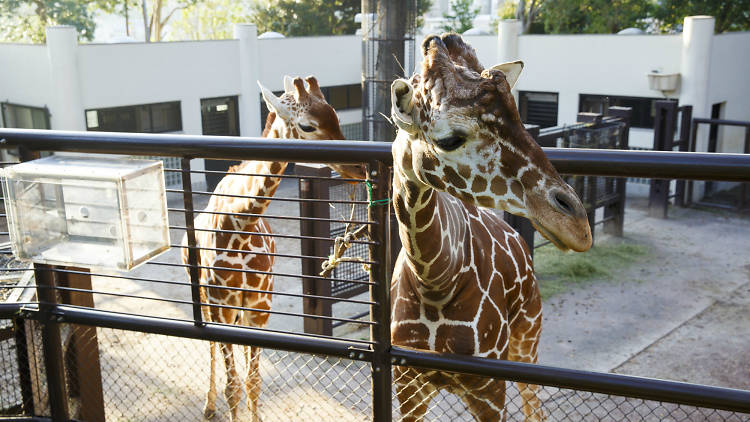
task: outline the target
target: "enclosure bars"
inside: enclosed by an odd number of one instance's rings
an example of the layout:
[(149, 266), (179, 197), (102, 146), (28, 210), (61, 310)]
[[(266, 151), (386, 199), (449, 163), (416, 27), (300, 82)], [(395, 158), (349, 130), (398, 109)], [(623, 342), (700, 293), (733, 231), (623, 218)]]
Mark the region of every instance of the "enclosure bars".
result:
[[(746, 121), (739, 121), (715, 119), (695, 118), (692, 122), (690, 133), (690, 142), (689, 151), (695, 152), (697, 147), (697, 133), (698, 125), (703, 124), (708, 124), (715, 128), (721, 125), (745, 127), (745, 133), (743, 151), (744, 154), (750, 154), (750, 122)], [(741, 211), (746, 208), (745, 199), (747, 195), (748, 183), (743, 183), (740, 188), (739, 198), (734, 210)], [(687, 200), (685, 201), (688, 205), (693, 203), (693, 181), (687, 182)], [(717, 147), (716, 138), (710, 138), (707, 148), (709, 153), (716, 153)], [(718, 204), (698, 201), (700, 205), (713, 206), (722, 206)], [(710, 189), (710, 181), (707, 181), (706, 192)]]
[[(450, 356), (392, 348), (385, 356), (404, 360), (409, 363), (439, 370), (446, 369), (476, 373), (559, 387), (605, 392), (618, 395), (744, 412), (750, 412), (750, 392), (607, 374), (602, 374), (456, 356)], [(738, 154), (687, 154), (662, 152), (578, 150), (546, 149), (548, 155), (561, 173), (572, 173), (592, 175), (682, 178), (750, 181), (750, 156)], [(283, 334), (223, 326), (196, 327), (193, 323), (145, 317), (119, 315), (58, 304), (53, 314), (64, 322), (173, 335), (309, 353), (316, 353), (375, 362), (374, 351), (362, 348), (361, 343), (307, 337), (295, 334)], [(0, 129), (0, 135), (14, 144), (22, 142), (31, 148), (76, 150), (80, 152), (117, 152), (142, 153), (131, 146), (126, 149), (127, 137), (120, 135), (114, 146), (92, 143), (88, 133), (78, 134)], [(289, 160), (313, 161), (300, 156), (300, 150), (316, 143), (281, 141), (266, 143), (271, 149), (258, 150), (255, 142), (230, 142), (223, 144), (217, 141), (207, 153), (223, 158), (231, 155), (257, 159), (272, 158), (275, 154)], [(327, 160), (345, 162), (377, 156), (387, 163), (390, 158), (390, 144), (362, 145), (364, 152), (358, 151), (356, 143), (323, 143), (328, 155)], [(181, 137), (158, 135), (139, 136), (138, 143), (148, 138), (152, 144), (142, 143), (139, 149), (162, 148), (160, 155), (176, 155), (163, 141), (167, 138), (183, 151), (193, 151), (193, 156), (201, 156), (198, 145), (192, 145), (189, 139), (178, 143)], [(20, 309), (2, 305), (3, 317), (15, 316)], [(39, 319), (39, 312), (32, 308), (22, 311), (22, 317)], [(69, 138), (70, 142), (49, 140), (55, 137)]]
[(181, 160), (181, 177), (183, 189), (183, 199), (187, 242), (188, 270), (191, 287), (191, 292), (193, 305), (193, 318), (196, 325), (203, 325), (200, 291), (200, 286), (196, 238), (195, 234), (193, 196), (191, 178), (191, 169), (190, 158), (184, 156)]
[(368, 198), (370, 202), (368, 210), (368, 220), (378, 223), (369, 226), (371, 239), (375, 244), (370, 247), (370, 260), (377, 262), (371, 268), (370, 272), (371, 288), (370, 292), (371, 299), (374, 303), (371, 307), (371, 320), (377, 321), (377, 325), (371, 326), (371, 339), (374, 340), (372, 360), (373, 420), (381, 422), (390, 421), (392, 417), (391, 403), (392, 397), (392, 374), (390, 356), (391, 341), (390, 326), (390, 278), (390, 249), (389, 238), (390, 204), (388, 197), (391, 180), (389, 167), (380, 161), (371, 161), (368, 169), (371, 186), (372, 197)]
[[(654, 137), (653, 142), (653, 150), (660, 151), (671, 151), (677, 146), (681, 152), (688, 151), (690, 135), (690, 123), (692, 115), (692, 106), (687, 105), (679, 107), (676, 101), (655, 101)], [(649, 193), (649, 216), (657, 218), (667, 218), (670, 184), (671, 180), (659, 179), (651, 179)], [(675, 194), (675, 204), (685, 206), (685, 181), (677, 180)], [(674, 139), (678, 113), (680, 117), (679, 140)]]

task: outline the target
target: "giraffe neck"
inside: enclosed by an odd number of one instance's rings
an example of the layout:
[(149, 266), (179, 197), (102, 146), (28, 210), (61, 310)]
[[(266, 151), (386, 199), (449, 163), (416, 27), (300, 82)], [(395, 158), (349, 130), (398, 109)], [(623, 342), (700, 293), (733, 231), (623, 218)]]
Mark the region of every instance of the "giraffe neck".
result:
[(456, 288), (453, 276), (458, 273), (468, 258), (466, 251), (469, 246), (466, 217), (466, 205), (447, 194), (437, 191), (419, 180), (410, 165), (410, 154), (407, 153), (402, 161), (395, 160), (393, 201), (399, 225), (399, 231), (406, 263), (418, 277), (420, 291), (427, 292), (435, 299), (449, 295)]
[[(282, 175), (287, 167), (288, 162), (272, 161), (243, 161), (240, 165), (236, 166), (234, 171), (238, 173), (259, 174), (259, 176), (245, 176), (228, 174), (221, 182), (216, 191), (220, 193), (236, 194), (240, 191), (244, 197), (224, 197), (221, 211), (236, 214), (255, 214), (250, 216), (224, 215), (220, 217), (220, 226), (226, 230), (241, 230), (250, 225), (255, 225), (271, 203), (270, 199), (275, 193), (280, 183), (281, 179), (272, 175)], [(284, 122), (280, 119), (275, 119), (275, 115), (269, 115), (263, 136), (267, 138), (281, 138), (285, 128)]]

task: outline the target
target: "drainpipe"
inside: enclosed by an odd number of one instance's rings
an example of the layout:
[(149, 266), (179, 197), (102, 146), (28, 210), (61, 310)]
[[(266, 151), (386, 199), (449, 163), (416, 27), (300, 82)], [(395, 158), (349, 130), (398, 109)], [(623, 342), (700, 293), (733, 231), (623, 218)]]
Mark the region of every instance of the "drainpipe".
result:
[[(679, 104), (684, 105), (693, 105), (692, 116), (706, 118), (710, 117), (710, 106), (708, 96), (708, 88), (710, 73), (711, 52), (715, 21), (714, 17), (708, 16), (691, 16), (685, 18), (683, 27), (682, 40), (681, 74)], [(709, 126), (705, 125), (698, 125), (696, 137), (696, 151), (704, 152), (707, 150)], [(705, 183), (698, 181), (693, 184), (693, 197), (699, 199), (703, 197)]]
[(260, 136), (262, 132), (262, 126), (264, 122), (260, 122), (260, 91), (257, 82), (260, 78), (259, 69), (259, 58), (257, 28), (255, 24), (237, 24), (234, 28), (234, 38), (239, 40), (239, 55), (240, 94), (238, 100), (241, 136)]
[(50, 129), (86, 131), (84, 112), (82, 102), (78, 68), (78, 49), (77, 32), (73, 26), (52, 26), (46, 28), (46, 43), (51, 82), (50, 110)]
[[(519, 60), (519, 35), (522, 30), (522, 26), (521, 21), (514, 19), (507, 19), (499, 21), (498, 25), (498, 47), (497, 64)], [(512, 93), (518, 102), (518, 96), (517, 89), (513, 88)]]

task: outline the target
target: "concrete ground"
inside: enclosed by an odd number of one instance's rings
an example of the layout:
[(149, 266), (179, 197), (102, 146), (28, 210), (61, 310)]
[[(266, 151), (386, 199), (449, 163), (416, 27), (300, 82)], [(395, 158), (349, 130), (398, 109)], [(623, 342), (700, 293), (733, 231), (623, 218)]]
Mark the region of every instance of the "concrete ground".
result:
[[(652, 377), (750, 390), (750, 219), (729, 213), (671, 208), (669, 220), (649, 218), (643, 203), (630, 200), (626, 214), (626, 237), (649, 246), (653, 255), (617, 272), (614, 280), (595, 280), (548, 299), (544, 304), (544, 326), (539, 364)], [(104, 369), (118, 375), (106, 382), (108, 413), (115, 420), (199, 420), (208, 373), (208, 347), (206, 343), (100, 329), (100, 347)], [(261, 412), (265, 420), (368, 420), (369, 368), (303, 356), (264, 350), (261, 368), (264, 378)], [(94, 290), (153, 297), (156, 301), (97, 295), (97, 307), (118, 311), (174, 318), (190, 318), (191, 306), (177, 302), (190, 300), (189, 286), (103, 277), (94, 277)], [(633, 407), (632, 403), (545, 388), (542, 396), (552, 420), (710, 420), (702, 413), (673, 416), (670, 406), (659, 406), (638, 419), (637, 413), (612, 413), (614, 408)], [(434, 401), (429, 420), (469, 420), (453, 396), (441, 396)], [(128, 275), (183, 283), (188, 279), (181, 268), (147, 264)], [(296, 317), (272, 315), (268, 324), (271, 329), (302, 332), (302, 320)], [(301, 298), (276, 296), (273, 310), (300, 313)], [(267, 215), (298, 215), (298, 203), (274, 200)], [(300, 279), (292, 277), (276, 277), (275, 291), (301, 293)], [(269, 219), (276, 233), (299, 234), (296, 221)], [(277, 260), (276, 272), (299, 274), (299, 259), (285, 258)], [(277, 247), (282, 253), (299, 254), (299, 241), (292, 239), (277, 239)], [(361, 305), (335, 305), (334, 316), (347, 317), (366, 309)], [(367, 332), (346, 327), (336, 328), (334, 335), (366, 340)], [(295, 181), (285, 180), (276, 197), (296, 197)], [(177, 250), (170, 250), (155, 261), (179, 263)], [(226, 404), (219, 394), (217, 420), (226, 420)], [(743, 420), (742, 416), (721, 414), (717, 420)], [(223, 368), (219, 364), (219, 393), (223, 386)], [(179, 243), (182, 233), (174, 230), (172, 243)], [(172, 224), (179, 224), (180, 214), (174, 213)], [(517, 400), (508, 406), (517, 409)]]

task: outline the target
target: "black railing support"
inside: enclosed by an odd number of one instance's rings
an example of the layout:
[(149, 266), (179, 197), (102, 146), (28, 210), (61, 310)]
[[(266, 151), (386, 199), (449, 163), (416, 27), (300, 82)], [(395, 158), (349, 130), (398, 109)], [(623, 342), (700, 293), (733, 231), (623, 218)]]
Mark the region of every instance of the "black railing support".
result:
[[(656, 110), (655, 114), (653, 148), (656, 151), (672, 151), (677, 114), (677, 103), (673, 101), (655, 101)], [(667, 218), (667, 214), (669, 201), (670, 180), (666, 179), (654, 179), (650, 181), (649, 200), (649, 216), (657, 218)]]
[(16, 356), (19, 375), (19, 381), (21, 392), (21, 408), (24, 414), (34, 414), (32, 380), (28, 349), (27, 326), (30, 322), (22, 318), (13, 318), (14, 329)]
[[(295, 172), (300, 175), (310, 176), (314, 178), (299, 180), (299, 198), (321, 199), (321, 202), (299, 202), (300, 216), (314, 217), (325, 219), (330, 218), (330, 210), (329, 203), (324, 201), (330, 198), (330, 181), (322, 178), (331, 178), (331, 169), (322, 165), (296, 165)], [(331, 238), (330, 223), (318, 221), (305, 220), (300, 222), (300, 235), (304, 237), (300, 243), (302, 255), (318, 257), (314, 259), (303, 259), (301, 263), (302, 274), (316, 276), (320, 273), (324, 259), (330, 252), (331, 243), (313, 238)], [(332, 292), (331, 280), (308, 277), (303, 279), (303, 293), (307, 295), (323, 296), (330, 297)], [(332, 316), (332, 301), (306, 297), (303, 301), (303, 313), (310, 315)], [(304, 332), (328, 336), (332, 336), (333, 326), (331, 319), (313, 318), (305, 318), (303, 322), (304, 326)]]
[(188, 270), (191, 285), (191, 289), (193, 317), (195, 324), (199, 326), (204, 325), (201, 306), (199, 267), (197, 245), (194, 223), (194, 207), (191, 176), (191, 165), (189, 157), (183, 157), (181, 161), (183, 193), (183, 199), (185, 210), (185, 220), (187, 244)]
[(57, 299), (55, 275), (51, 266), (43, 264), (35, 264), (35, 278), (37, 286), (37, 294), (42, 325), (41, 330), (44, 364), (47, 377), (47, 384), (51, 416), (54, 422), (67, 422), (70, 418), (67, 389), (65, 378), (64, 357), (60, 328), (60, 324), (56, 321)]
[[(627, 178), (620, 177), (614, 180), (614, 192), (617, 200), (604, 206), (603, 217), (604, 221), (603, 228), (604, 233), (620, 237), (623, 236), (625, 213)], [(615, 147), (621, 150), (629, 150), (629, 139), (630, 121), (632, 113), (632, 108), (628, 107), (618, 107), (614, 106), (608, 108), (608, 115), (612, 117), (617, 117), (624, 123), (623, 132), (620, 138), (620, 144)]]
[(374, 342), (373, 347), (372, 375), (373, 405), (373, 420), (377, 422), (389, 422), (392, 418), (392, 370), (389, 352), (391, 347), (390, 326), (390, 257), (391, 249), (389, 243), (390, 202), (388, 202), (390, 185), (390, 168), (381, 162), (371, 162), (368, 169), (372, 187), (371, 203), (368, 209), (368, 220), (379, 223), (369, 226), (369, 237), (375, 244), (370, 247), (370, 261), (376, 262), (370, 268), (370, 281), (374, 283), (371, 287), (370, 294), (371, 300), (376, 303), (370, 307), (371, 319), (378, 324), (371, 327), (371, 338)]

